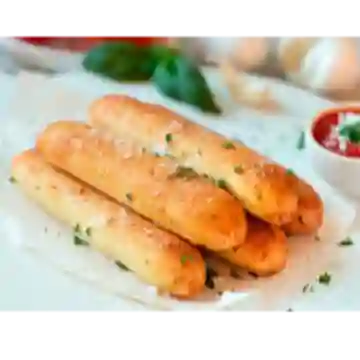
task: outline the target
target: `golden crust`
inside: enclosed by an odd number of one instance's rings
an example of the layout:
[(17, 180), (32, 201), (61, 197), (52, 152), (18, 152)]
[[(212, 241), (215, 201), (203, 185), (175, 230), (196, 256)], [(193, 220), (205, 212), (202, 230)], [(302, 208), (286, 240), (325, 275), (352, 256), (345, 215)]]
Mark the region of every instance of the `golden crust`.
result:
[(299, 195), (299, 201), (297, 215), (293, 221), (283, 226), (282, 229), (289, 235), (308, 235), (316, 233), (322, 225), (323, 223), (324, 212), (323, 203), (320, 197), (316, 192), (311, 185), (308, 184), (303, 180), (294, 175), (290, 175), (292, 179), (293, 185)]
[(197, 173), (209, 175), (216, 179), (224, 179), (229, 189), (243, 204), (246, 209), (253, 214), (273, 224), (281, 225), (292, 221), (296, 214), (298, 198), (289, 184), (285, 169), (279, 165), (272, 163), (259, 154), (239, 142), (229, 144), (226, 138), (189, 121), (183, 117), (159, 105), (144, 103), (124, 95), (108, 95), (93, 102), (89, 111), (89, 121), (95, 127), (108, 130), (116, 136), (129, 139), (150, 150), (154, 150), (158, 144), (164, 144), (166, 134), (172, 134), (172, 140), (170, 144), (166, 144), (167, 152), (176, 158), (179, 163), (193, 168)]
[(142, 280), (176, 296), (185, 298), (197, 295), (203, 290), (205, 281), (205, 265), (199, 251), (177, 237), (156, 227), (151, 223), (137, 215), (130, 210), (107, 199), (85, 185), (67, 176), (51, 167), (35, 152), (30, 150), (23, 153), (14, 158), (12, 166), (12, 174), (21, 189), (51, 215), (71, 226), (79, 225), (81, 229), (91, 229), (91, 234), (85, 238), (90, 245), (114, 261), (120, 261), (139, 276)]
[(59, 121), (48, 126), (42, 134), (38, 137), (36, 147), (48, 162), (60, 168), (120, 202), (124, 203), (146, 218), (150, 219), (163, 228), (173, 232), (188, 240), (195, 245), (200, 245), (216, 251), (231, 248), (244, 242), (246, 234), (246, 219), (244, 209), (238, 201), (225, 191), (217, 187), (209, 181), (198, 176), (183, 176), (177, 172), (178, 166), (171, 158), (158, 156), (148, 153), (143, 153), (142, 149), (120, 139), (113, 139), (107, 134), (102, 133), (85, 124), (71, 121)]
[(265, 276), (272, 275), (281, 271), (285, 268), (287, 260), (288, 249), (287, 244), (287, 239), (283, 231), (278, 227), (274, 225), (268, 224), (258, 219), (249, 216), (248, 221), (248, 234), (245, 243), (233, 249), (218, 253), (222, 257), (230, 262), (259, 276)]

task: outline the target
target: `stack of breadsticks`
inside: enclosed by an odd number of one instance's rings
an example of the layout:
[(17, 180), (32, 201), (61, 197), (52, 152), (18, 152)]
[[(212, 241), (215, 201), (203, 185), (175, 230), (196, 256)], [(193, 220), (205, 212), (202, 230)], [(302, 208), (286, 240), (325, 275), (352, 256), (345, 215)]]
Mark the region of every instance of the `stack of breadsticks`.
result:
[(74, 228), (78, 243), (92, 246), (113, 261), (121, 263), (144, 281), (178, 298), (191, 298), (204, 290), (207, 275), (204, 252), (214, 254), (234, 265), (260, 276), (277, 273), (285, 267), (287, 256), (287, 235), (314, 234), (322, 224), (323, 208), (321, 199), (311, 187), (291, 172), (238, 142), (230, 142), (225, 138), (204, 128), (161, 106), (142, 102), (123, 95), (108, 95), (90, 104), (88, 124), (74, 121), (58, 121), (51, 124), (38, 136), (35, 149), (27, 150), (13, 159), (12, 176), (21, 189), (47, 212)]

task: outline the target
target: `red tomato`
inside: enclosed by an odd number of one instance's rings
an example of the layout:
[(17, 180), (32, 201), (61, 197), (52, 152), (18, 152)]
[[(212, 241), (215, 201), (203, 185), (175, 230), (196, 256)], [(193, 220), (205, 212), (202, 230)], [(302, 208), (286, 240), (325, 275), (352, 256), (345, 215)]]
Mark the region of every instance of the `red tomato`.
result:
[(34, 44), (42, 44), (46, 43), (49, 39), (50, 38), (44, 37), (19, 37), (18, 39)]
[(348, 107), (344, 108), (331, 109), (319, 114), (319, 116), (315, 119), (312, 131), (314, 137), (317, 142), (325, 148), (333, 152), (343, 156), (350, 157), (360, 157), (360, 144), (353, 143), (349, 142), (346, 143), (346, 147), (344, 149), (340, 148), (340, 141), (335, 129), (339, 122), (339, 114), (344, 113), (351, 113), (360, 114), (360, 108)]
[(86, 51), (95, 46), (100, 44), (104, 42), (113, 41), (119, 41), (119, 40), (132, 42), (140, 46), (144, 46), (149, 45), (155, 42), (161, 42), (165, 40), (161, 38), (141, 37), (20, 37), (21, 40), (35, 45), (46, 46), (57, 48), (67, 49), (77, 51)]

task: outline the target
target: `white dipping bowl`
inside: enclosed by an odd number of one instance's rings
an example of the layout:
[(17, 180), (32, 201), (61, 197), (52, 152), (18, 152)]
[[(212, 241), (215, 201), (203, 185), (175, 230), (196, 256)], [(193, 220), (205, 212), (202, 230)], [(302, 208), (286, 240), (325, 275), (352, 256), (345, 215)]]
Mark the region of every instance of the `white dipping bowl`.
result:
[(352, 157), (347, 157), (336, 153), (329, 150), (319, 143), (314, 136), (314, 130), (318, 125), (320, 121), (325, 121), (325, 118), (332, 115), (342, 113), (351, 113), (360, 114), (360, 106), (358, 107), (341, 107), (328, 109), (316, 116), (306, 130), (305, 137), (306, 146), (305, 150), (315, 172), (334, 188), (345, 195), (352, 198), (360, 198), (360, 158)]

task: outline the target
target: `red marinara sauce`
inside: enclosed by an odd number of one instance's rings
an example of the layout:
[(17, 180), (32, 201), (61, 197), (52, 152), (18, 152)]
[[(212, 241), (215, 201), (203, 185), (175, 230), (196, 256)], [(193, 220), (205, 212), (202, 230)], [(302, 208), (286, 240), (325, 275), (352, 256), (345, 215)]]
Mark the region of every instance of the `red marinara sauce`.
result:
[(316, 117), (312, 127), (312, 131), (314, 138), (321, 146), (330, 151), (339, 155), (351, 158), (360, 158), (360, 143), (353, 143), (347, 140), (345, 144), (340, 141), (340, 139), (337, 128), (341, 119), (342, 114), (351, 114), (360, 115), (360, 107), (342, 107), (344, 108), (339, 108), (327, 110), (321, 113)]
[(166, 42), (166, 38), (144, 37), (18, 37), (18, 39), (37, 46), (42, 46), (51, 47), (59, 49), (65, 49), (75, 51), (88, 51), (93, 47), (98, 45), (104, 42), (123, 41), (128, 41), (133, 43), (139, 46), (143, 46), (150, 45), (156, 43)]

